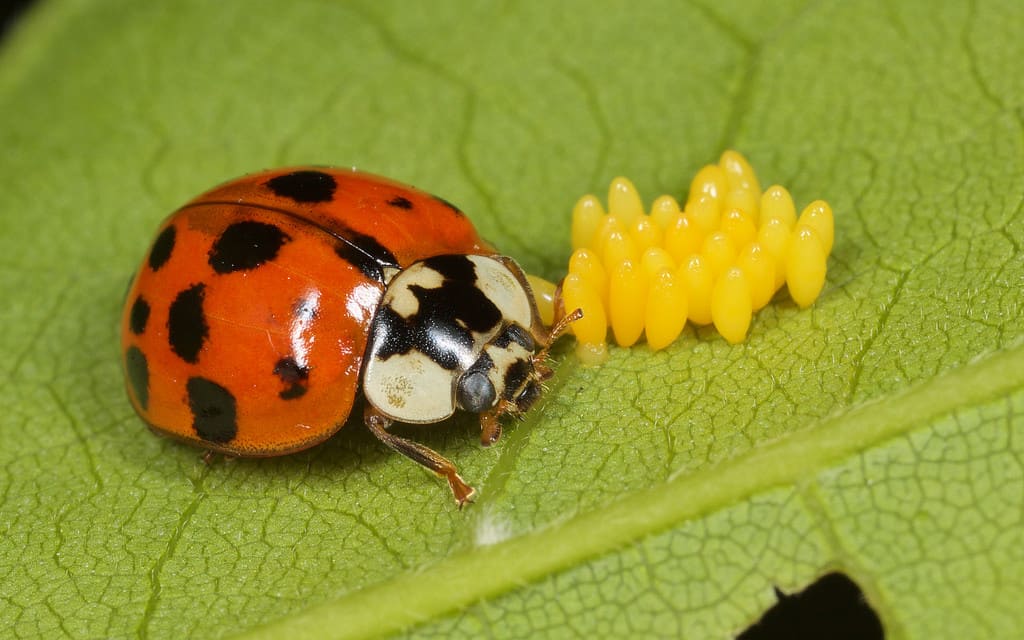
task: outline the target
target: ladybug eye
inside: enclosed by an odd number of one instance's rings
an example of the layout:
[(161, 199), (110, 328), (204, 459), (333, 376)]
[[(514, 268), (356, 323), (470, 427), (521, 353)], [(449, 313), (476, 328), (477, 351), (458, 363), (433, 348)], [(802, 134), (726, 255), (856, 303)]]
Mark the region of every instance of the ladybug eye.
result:
[(524, 412), (528, 410), (539, 398), (541, 394), (541, 389), (539, 385), (531, 382), (523, 389), (515, 399), (515, 403), (519, 411)]
[(480, 413), (489, 409), (493, 406), (496, 400), (496, 390), (484, 371), (477, 370), (470, 372), (461, 379), (458, 386), (457, 395), (458, 403), (462, 409), (475, 413)]

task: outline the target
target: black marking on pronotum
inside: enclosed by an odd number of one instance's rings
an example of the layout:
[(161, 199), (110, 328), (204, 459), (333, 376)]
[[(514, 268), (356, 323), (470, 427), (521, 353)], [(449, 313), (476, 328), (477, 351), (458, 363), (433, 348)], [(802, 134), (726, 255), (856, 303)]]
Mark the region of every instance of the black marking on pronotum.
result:
[(155, 271), (161, 268), (169, 259), (175, 245), (176, 233), (176, 229), (172, 224), (166, 228), (158, 235), (151, 248), (148, 260), (150, 268)]
[(143, 352), (137, 346), (130, 346), (125, 353), (125, 366), (126, 376), (130, 384), (136, 400), (143, 411), (148, 409), (149, 377), (148, 362)]
[(501, 320), (501, 311), (476, 285), (475, 265), (465, 256), (449, 255), (424, 260), (424, 264), (442, 274), (444, 278), (440, 287), (427, 289), (418, 285), (410, 285), (409, 290), (418, 300), (418, 312), (404, 319), (387, 305), (379, 309), (373, 331), (379, 332), (381, 345), (377, 354), (382, 360), (417, 349), (446, 370), (453, 370), (460, 366), (461, 356), (470, 351), (474, 344), (472, 332), (483, 333), (493, 330)]
[(490, 342), (498, 348), (505, 349), (514, 342), (518, 344), (528, 351), (533, 352), (537, 348), (534, 339), (524, 328), (517, 324), (510, 324)]
[(507, 400), (512, 400), (528, 381), (533, 369), (532, 364), (526, 360), (514, 360), (505, 371), (503, 397)]
[(384, 282), (384, 267), (389, 266), (397, 268), (398, 264), (397, 258), (383, 245), (374, 237), (350, 229), (346, 232), (349, 237), (344, 241), (335, 245), (335, 252), (338, 256), (352, 264), (367, 277), (380, 282)]
[(264, 184), (277, 196), (288, 198), (299, 203), (309, 203), (328, 202), (332, 200), (337, 186), (335, 179), (330, 175), (321, 171), (307, 170), (302, 170), (274, 177)]
[(241, 221), (229, 225), (211, 246), (208, 259), (210, 265), (219, 275), (237, 271), (254, 269), (264, 263), (275, 259), (281, 247), (292, 239), (275, 225), (253, 221)]
[(455, 205), (449, 201), (439, 196), (433, 195), (432, 197), (436, 200), (448, 208), (458, 216), (464, 216), (465, 214)]
[(309, 374), (309, 367), (300, 365), (293, 357), (289, 356), (279, 360), (274, 367), (273, 372), (288, 387), (279, 393), (279, 397), (286, 400), (295, 399), (302, 397), (308, 389), (307, 385)]
[(306, 216), (283, 208), (253, 203), (245, 203), (241, 205), (236, 201), (227, 201), (212, 200), (187, 204), (179, 210), (216, 205), (259, 209), (276, 213), (318, 230), (337, 240), (334, 251), (337, 255), (357, 268), (366, 276), (382, 283), (384, 282), (383, 271), (385, 267), (399, 268), (397, 259), (390, 251), (371, 236), (356, 231), (337, 220)]
[(410, 210), (413, 209), (413, 203), (408, 199), (402, 196), (397, 196), (386, 202), (390, 206), (406, 210)]
[(140, 295), (135, 300), (132, 305), (129, 316), (129, 327), (133, 334), (140, 335), (144, 332), (151, 312), (150, 306), (146, 300)]
[(458, 282), (467, 286), (474, 286), (477, 278), (474, 262), (466, 256), (449, 254), (432, 257), (424, 260), (423, 264), (443, 275), (446, 281)]
[(203, 304), (205, 293), (205, 285), (200, 283), (182, 291), (177, 295), (170, 306), (167, 325), (168, 329), (168, 338), (171, 349), (185, 361), (193, 364), (197, 362), (199, 354), (208, 335), (208, 327), (203, 309)]
[(200, 377), (192, 377), (187, 381), (186, 386), (189, 406), (193, 416), (193, 429), (200, 438), (207, 441), (221, 444), (229, 442), (237, 436), (237, 416), (236, 399), (226, 388), (210, 380)]

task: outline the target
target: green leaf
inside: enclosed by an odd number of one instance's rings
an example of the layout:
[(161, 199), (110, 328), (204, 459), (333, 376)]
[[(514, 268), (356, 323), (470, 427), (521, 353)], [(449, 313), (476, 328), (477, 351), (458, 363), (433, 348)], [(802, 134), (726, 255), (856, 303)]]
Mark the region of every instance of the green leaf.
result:
[[(644, 3), (172, 2), (50, 0), (35, 8), (0, 49), (0, 265), (3, 428), (0, 432), (0, 626), (16, 637), (368, 637), (395, 634), (454, 637), (607, 636), (729, 637), (774, 603), (773, 586), (794, 592), (829, 570), (843, 570), (861, 585), (892, 638), (1012, 637), (1021, 624), (1024, 446), (1014, 435), (1024, 422), (1024, 75), (1024, 10), (1016, 3)], [(825, 290), (813, 308), (801, 312), (784, 295), (756, 316), (747, 342), (732, 347), (710, 330), (691, 331), (665, 352), (614, 349), (607, 365), (585, 369), (564, 344), (548, 394), (496, 447), (481, 449), (473, 417), (404, 432), (451, 457), (481, 494), (477, 503), (459, 512), (441, 482), (383, 448), (355, 420), (327, 444), (284, 458), (203, 465), (196, 450), (150, 435), (125, 400), (117, 350), (117, 320), (124, 288), (160, 218), (205, 188), (251, 170), (289, 164), (353, 165), (409, 182), (460, 204), (487, 237), (535, 273), (556, 279), (568, 256), (568, 212), (580, 194), (603, 191), (612, 176), (629, 175), (649, 201), (661, 193), (684, 194), (693, 173), (729, 146), (747, 154), (765, 184), (784, 183), (801, 204), (824, 197), (836, 210), (837, 237)]]

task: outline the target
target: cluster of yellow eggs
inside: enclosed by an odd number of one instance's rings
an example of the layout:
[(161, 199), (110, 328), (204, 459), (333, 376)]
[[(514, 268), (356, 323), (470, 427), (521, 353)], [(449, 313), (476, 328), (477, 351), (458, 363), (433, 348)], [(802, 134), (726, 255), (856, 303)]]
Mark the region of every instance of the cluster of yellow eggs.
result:
[(572, 253), (560, 293), (565, 310), (583, 309), (583, 318), (571, 324), (580, 357), (587, 362), (600, 362), (606, 355), (606, 341), (609, 325), (617, 345), (632, 346), (644, 334), (650, 349), (660, 350), (677, 339), (687, 320), (697, 325), (712, 324), (729, 343), (738, 343), (746, 338), (753, 313), (765, 306), (785, 283), (793, 300), (802, 308), (814, 303), (824, 285), (827, 259), (833, 245), (834, 224), (831, 206), (819, 199), (806, 206), (798, 218), (792, 197), (785, 188), (775, 185), (762, 192), (756, 174), (742, 154), (731, 150), (723, 153), (718, 164), (704, 166), (694, 177), (685, 206), (667, 194), (656, 199), (647, 214), (639, 194), (629, 179), (618, 177), (610, 184), (607, 214), (598, 198), (587, 194), (576, 203), (572, 216)]

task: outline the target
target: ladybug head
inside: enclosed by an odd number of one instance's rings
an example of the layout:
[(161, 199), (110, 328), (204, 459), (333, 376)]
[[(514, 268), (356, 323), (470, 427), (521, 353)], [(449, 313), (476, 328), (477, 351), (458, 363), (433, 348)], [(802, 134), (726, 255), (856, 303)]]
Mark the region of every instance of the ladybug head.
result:
[(386, 417), (400, 422), (427, 423), (442, 421), (459, 409), (480, 414), (486, 441), (492, 442), (500, 431), (496, 418), (505, 413), (517, 414), (528, 410), (541, 395), (541, 383), (552, 374), (544, 362), (549, 344), (576, 316), (568, 317), (551, 331), (542, 324), (525, 275), (514, 261), (502, 256), (444, 255), (417, 262), (400, 272), (389, 282), (373, 322), (363, 372), (364, 393), (371, 404)]
[(456, 400), (459, 408), (470, 412), (481, 413), (494, 409), (500, 401), (510, 410), (522, 412), (528, 410), (540, 395), (539, 383), (541, 378), (535, 363), (537, 345), (529, 330), (516, 323), (509, 323), (483, 347), (482, 353), (473, 365), (463, 373), (456, 383)]

